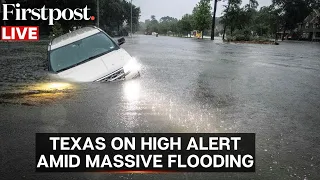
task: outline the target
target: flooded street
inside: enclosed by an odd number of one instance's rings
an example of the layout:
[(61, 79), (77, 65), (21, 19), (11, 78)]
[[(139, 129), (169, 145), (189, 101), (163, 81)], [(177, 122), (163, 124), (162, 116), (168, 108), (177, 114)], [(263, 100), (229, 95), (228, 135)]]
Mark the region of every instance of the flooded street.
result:
[[(143, 65), (140, 78), (122, 82), (77, 84), (63, 81), (53, 78), (46, 72), (47, 42), (0, 44), (0, 105), (1, 119), (0, 150), (1, 174), (6, 179), (86, 179), (90, 180), (111, 179), (185, 179), (189, 180), (220, 179), (234, 180), (239, 179), (295, 179), (310, 180), (319, 179), (318, 171), (320, 164), (320, 44), (307, 42), (282, 42), (279, 46), (269, 45), (222, 43), (221, 39), (214, 41), (183, 38), (144, 36), (127, 37), (127, 43), (122, 46)], [(256, 173), (220, 173), (124, 174), (61, 173), (50, 174), (42, 173), (35, 173), (35, 133), (55, 133), (201, 133), (256, 133)]]

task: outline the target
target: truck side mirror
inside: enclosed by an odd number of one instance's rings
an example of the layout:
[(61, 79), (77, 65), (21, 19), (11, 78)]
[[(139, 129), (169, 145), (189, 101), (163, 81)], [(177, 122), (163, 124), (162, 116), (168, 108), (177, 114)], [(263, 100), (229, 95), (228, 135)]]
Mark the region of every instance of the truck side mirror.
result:
[(122, 37), (118, 39), (118, 44), (119, 46), (125, 43), (125, 39), (126, 38)]

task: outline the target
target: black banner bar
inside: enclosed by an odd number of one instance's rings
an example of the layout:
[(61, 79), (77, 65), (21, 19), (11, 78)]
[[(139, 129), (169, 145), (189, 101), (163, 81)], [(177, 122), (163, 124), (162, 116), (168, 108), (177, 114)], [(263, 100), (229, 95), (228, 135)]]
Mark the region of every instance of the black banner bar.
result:
[(255, 134), (161, 134), (148, 134), (144, 133), (128, 134), (42, 134), (38, 133), (36, 136), (36, 171), (40, 172), (132, 172), (136, 171), (143, 172), (255, 172)]

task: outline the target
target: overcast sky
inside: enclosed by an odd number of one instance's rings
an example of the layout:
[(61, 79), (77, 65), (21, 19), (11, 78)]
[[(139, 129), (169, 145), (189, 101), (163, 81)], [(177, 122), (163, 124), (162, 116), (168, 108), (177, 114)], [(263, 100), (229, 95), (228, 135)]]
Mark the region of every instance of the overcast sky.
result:
[[(155, 15), (158, 20), (162, 17), (165, 16), (169, 16), (173, 17), (178, 18), (180, 19), (183, 15), (187, 13), (191, 14), (193, 9), (195, 6), (200, 0), (133, 0), (133, 3), (141, 8), (141, 14), (140, 21), (143, 21), (150, 18), (151, 15)], [(218, 2), (217, 13), (217, 17), (221, 16), (221, 14), (223, 10), (223, 5), (228, 3), (226, 2), (221, 1), (223, 2)], [(272, 0), (257, 0), (260, 6), (265, 6), (270, 5)], [(243, 4), (247, 4), (250, 0), (242, 0)]]

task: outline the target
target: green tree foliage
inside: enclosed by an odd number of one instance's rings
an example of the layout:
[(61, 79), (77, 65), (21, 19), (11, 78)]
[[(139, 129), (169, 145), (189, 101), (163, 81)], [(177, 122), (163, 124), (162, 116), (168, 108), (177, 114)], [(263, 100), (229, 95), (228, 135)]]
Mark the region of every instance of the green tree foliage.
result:
[(225, 25), (226, 28), (228, 28), (229, 26), (230, 30), (231, 36), (236, 28), (240, 28), (245, 25), (244, 21), (247, 21), (245, 16), (243, 16), (243, 11), (240, 7), (240, 6), (242, 2), (241, 0), (229, 0), (227, 8), (224, 11), (224, 15), (221, 22)]
[(311, 8), (316, 9), (318, 9), (319, 11), (320, 7), (320, 0), (310, 0), (310, 4)]
[(245, 20), (247, 27), (249, 24), (249, 26), (253, 24), (253, 21), (254, 19), (257, 15), (257, 8), (259, 5), (257, 1), (255, 0), (250, 0), (249, 3), (250, 4), (245, 5), (244, 9), (242, 9), (242, 15), (246, 18), (246, 22)]
[(252, 9), (256, 10), (259, 5), (260, 4), (256, 1), (258, 0), (250, 0), (248, 6), (249, 4), (249, 8)]
[(212, 15), (211, 14), (211, 5), (210, 0), (200, 0), (200, 1), (196, 6), (194, 9), (192, 14), (186, 14), (179, 20), (173, 17), (167, 16), (160, 18), (158, 22), (155, 16), (151, 16), (151, 19), (147, 20), (143, 23), (139, 23), (141, 24), (142, 31), (149, 33), (154, 32), (161, 33), (159, 34), (174, 35), (180, 35), (178, 36), (184, 35), (188, 35), (194, 30), (204, 31), (209, 29), (211, 26)]
[(51, 30), (50, 35), (51, 38), (60, 36), (64, 34), (61, 24), (58, 22), (56, 22), (52, 28), (52, 32)]
[(156, 32), (165, 35), (176, 35), (189, 34), (193, 29), (193, 20), (192, 15), (187, 14), (183, 16), (181, 20), (168, 16), (162, 17), (159, 21), (154, 17), (156, 16), (151, 16), (151, 20), (146, 20), (145, 23), (141, 23), (141, 28), (145, 27), (144, 31), (149, 33), (154, 32)]
[(209, 0), (200, 0), (200, 1), (196, 6), (193, 11), (194, 25), (194, 27), (198, 30), (203, 31), (210, 28), (211, 24), (212, 17), (211, 14), (211, 9), (212, 9), (211, 5), (211, 1)]
[[(123, 2), (124, 12), (124, 16), (125, 22), (129, 25), (131, 25), (131, 3), (127, 1), (121, 1)], [(141, 12), (140, 7), (136, 7), (133, 3), (132, 6), (132, 22), (134, 27), (139, 27), (139, 20)], [(138, 30), (138, 28), (133, 29), (136, 30)]]
[(279, 17), (281, 21), (281, 27), (283, 31), (290, 30), (294, 30), (292, 29), (296, 28), (297, 24), (301, 22), (309, 15), (312, 10), (313, 6), (317, 0), (273, 0), (273, 4), (279, 9)]
[(180, 31), (185, 34), (189, 34), (193, 29), (194, 31), (193, 25), (192, 27), (193, 23), (193, 16), (188, 14), (185, 14), (179, 22), (178, 25), (179, 23), (178, 27), (180, 27)]
[[(129, 27), (131, 24), (131, 3), (126, 1), (118, 0), (100, 0), (100, 25), (107, 31), (120, 31), (120, 29), (123, 25), (124, 21)], [(136, 5), (132, 5), (133, 26), (137, 26), (139, 25), (139, 21), (140, 13), (141, 13), (140, 8), (135, 6)]]
[(279, 21), (278, 16), (278, 11), (272, 4), (271, 6), (263, 7), (259, 10), (254, 18), (252, 27), (253, 31), (257, 33), (258, 36), (267, 36), (276, 34)]
[(154, 32), (158, 32), (159, 28), (158, 25), (159, 27), (159, 23), (154, 14), (153, 16), (152, 14), (151, 19), (152, 20), (147, 20), (146, 27), (147, 25), (147, 27), (146, 31), (151, 33)]
[(222, 22), (229, 31), (231, 37), (233, 36), (235, 31), (243, 37), (247, 37), (249, 31), (252, 36), (260, 36), (269, 37), (275, 35), (280, 29), (284, 31), (287, 30), (293, 30), (297, 27), (298, 23), (302, 22), (309, 14), (313, 8), (317, 8), (318, 0), (273, 0), (272, 5), (265, 7), (261, 7), (259, 11), (257, 9), (259, 5), (256, 0), (249, 0), (248, 4), (242, 7), (241, 6), (241, 0), (229, 0), (224, 12), (224, 16), (222, 18)]
[(174, 33), (178, 31), (177, 26), (178, 21), (177, 19), (172, 17), (166, 16), (167, 17), (162, 17), (159, 22), (159, 27), (158, 29), (159, 33), (164, 34), (168, 34), (166, 33), (170, 32)]

